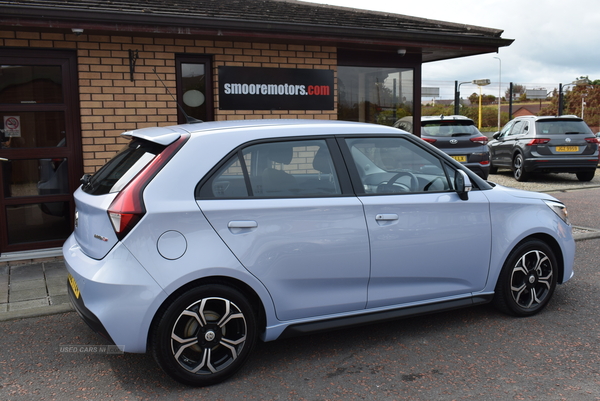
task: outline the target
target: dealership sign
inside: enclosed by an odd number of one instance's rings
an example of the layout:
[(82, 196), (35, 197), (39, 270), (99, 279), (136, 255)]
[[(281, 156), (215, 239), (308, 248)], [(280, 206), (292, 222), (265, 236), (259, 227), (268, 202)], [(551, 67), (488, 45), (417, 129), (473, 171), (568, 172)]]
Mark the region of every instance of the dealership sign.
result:
[(221, 110), (334, 110), (334, 76), (332, 70), (296, 69), (264, 68), (249, 67), (219, 67), (219, 106)]

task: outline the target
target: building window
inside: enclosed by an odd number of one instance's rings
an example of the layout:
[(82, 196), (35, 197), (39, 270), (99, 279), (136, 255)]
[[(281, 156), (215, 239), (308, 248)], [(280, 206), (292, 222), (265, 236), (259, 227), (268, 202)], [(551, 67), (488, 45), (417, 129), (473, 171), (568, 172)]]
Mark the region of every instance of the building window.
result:
[[(213, 111), (212, 80), (211, 77), (211, 65), (210, 58), (206, 57), (198, 57), (183, 55), (176, 58), (177, 64), (177, 96), (179, 104), (188, 116), (203, 121), (210, 121), (214, 120)], [(178, 116), (178, 123), (186, 123), (185, 116), (179, 111)]]
[(414, 74), (412, 68), (391, 68), (344, 66), (338, 66), (338, 119), (341, 120), (373, 123), (391, 126), (394, 122), (403, 117), (414, 115)]

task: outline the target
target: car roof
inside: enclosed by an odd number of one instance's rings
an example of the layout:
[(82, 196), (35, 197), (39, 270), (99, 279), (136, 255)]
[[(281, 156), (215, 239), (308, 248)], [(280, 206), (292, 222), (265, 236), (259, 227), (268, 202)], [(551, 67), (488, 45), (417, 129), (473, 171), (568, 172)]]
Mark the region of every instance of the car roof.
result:
[(459, 115), (449, 115), (447, 116), (441, 115), (437, 116), (422, 116), (421, 118), (421, 122), (434, 122), (438, 121), (442, 122), (443, 121), (468, 121), (473, 122), (473, 120), (465, 116)]
[(536, 121), (543, 120), (572, 120), (583, 121), (581, 118), (575, 115), (571, 115), (549, 116), (538, 116), (529, 115), (525, 116), (520, 116), (515, 118), (515, 120), (532, 120)]
[(140, 138), (164, 145), (168, 145), (178, 139), (182, 134), (189, 133), (193, 137), (218, 135), (221, 140), (225, 136), (232, 138), (241, 134), (246, 141), (265, 138), (306, 136), (315, 134), (322, 135), (348, 134), (352, 133), (363, 134), (376, 133), (380, 134), (411, 135), (396, 128), (381, 125), (355, 122), (326, 120), (260, 119), (255, 120), (232, 120), (186, 124), (164, 127), (151, 127), (125, 132), (122, 136)]

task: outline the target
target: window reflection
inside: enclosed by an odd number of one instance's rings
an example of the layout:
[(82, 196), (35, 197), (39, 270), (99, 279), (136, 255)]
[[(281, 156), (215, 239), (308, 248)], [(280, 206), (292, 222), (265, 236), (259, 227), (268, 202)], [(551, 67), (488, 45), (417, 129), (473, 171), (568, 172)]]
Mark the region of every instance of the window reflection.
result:
[(49, 202), (51, 203), (28, 204), (24, 205), (10, 206), (6, 208), (8, 235), (8, 241), (9, 245), (23, 243), (54, 240), (63, 240), (67, 238), (71, 230), (69, 207), (69, 202)]
[(338, 66), (338, 120), (366, 122), (392, 126), (394, 122), (403, 117), (412, 116), (414, 111), (413, 98), (413, 69)]
[(61, 111), (22, 112), (16, 111), (6, 112), (0, 112), (0, 123), (3, 125), (5, 120), (18, 117), (19, 125), (18, 129), (12, 130), (5, 130), (6, 142), (3, 142), (3, 147), (10, 148), (30, 148), (53, 147), (66, 147), (66, 136), (65, 113)]
[(9, 65), (0, 65), (0, 103), (11, 104), (63, 103), (62, 79), (61, 66), (31, 66)]

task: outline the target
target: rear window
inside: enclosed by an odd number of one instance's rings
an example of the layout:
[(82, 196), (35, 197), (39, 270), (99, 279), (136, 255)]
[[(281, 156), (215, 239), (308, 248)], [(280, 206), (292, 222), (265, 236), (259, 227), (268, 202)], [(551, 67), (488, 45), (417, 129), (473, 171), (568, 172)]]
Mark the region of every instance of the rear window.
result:
[(586, 134), (593, 135), (591, 130), (584, 121), (578, 120), (550, 120), (546, 121), (543, 120), (536, 122), (537, 128), (537, 133), (544, 135), (550, 135), (554, 134), (558, 135), (573, 134)]
[(83, 191), (92, 195), (101, 195), (118, 192), (124, 187), (149, 163), (166, 147), (140, 138), (135, 138), (90, 178), (89, 183), (82, 188)]
[(468, 136), (480, 134), (472, 121), (454, 121), (442, 122), (438, 121), (429, 123), (425, 122), (422, 122), (421, 132), (422, 136), (445, 137)]

